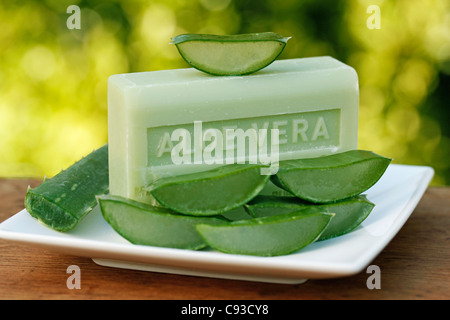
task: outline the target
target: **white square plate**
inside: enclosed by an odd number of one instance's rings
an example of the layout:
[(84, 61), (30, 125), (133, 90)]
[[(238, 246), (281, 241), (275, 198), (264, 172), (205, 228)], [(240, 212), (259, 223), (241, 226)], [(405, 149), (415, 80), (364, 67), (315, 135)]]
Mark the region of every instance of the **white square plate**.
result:
[(0, 224), (0, 238), (54, 250), (70, 254), (89, 257), (96, 263), (104, 266), (189, 275), (255, 281), (285, 283), (300, 283), (308, 279), (327, 278), (347, 276), (361, 272), (384, 248), (399, 231), (415, 208), (429, 184), (434, 174), (433, 168), (421, 166), (395, 165), (391, 164), (381, 179), (371, 188), (364, 193), (376, 206), (366, 220), (353, 232), (339, 237), (314, 243), (290, 255), (274, 257), (261, 257), (225, 254), (212, 250), (204, 250), (196, 251), (146, 246), (133, 245), (119, 235), (106, 223), (98, 209), (86, 216), (74, 230), (64, 233), (54, 231), (42, 225), (35, 219), (31, 217), (25, 209)]

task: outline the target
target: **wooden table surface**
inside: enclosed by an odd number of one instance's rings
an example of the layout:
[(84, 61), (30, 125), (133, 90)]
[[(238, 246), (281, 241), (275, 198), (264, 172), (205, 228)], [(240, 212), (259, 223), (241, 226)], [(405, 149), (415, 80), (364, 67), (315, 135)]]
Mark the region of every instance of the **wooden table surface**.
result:
[[(304, 299), (450, 299), (450, 187), (430, 187), (405, 225), (383, 251), (370, 263), (380, 267), (381, 288), (369, 290), (366, 283), (370, 274), (365, 271), (353, 276), (335, 279), (311, 280), (297, 285), (275, 284), (207, 278), (110, 268), (97, 265), (89, 258), (62, 254), (35, 247), (17, 244), (0, 239), (0, 299), (159, 299), (163, 300), (194, 299), (230, 300), (241, 299), (283, 300)], [(23, 209), (23, 202), (28, 184), (35, 187), (41, 181), (21, 179), (9, 180), (0, 178), (0, 222)], [(78, 265), (81, 271), (81, 289), (68, 289), (66, 283), (69, 276), (66, 269), (71, 265)]]

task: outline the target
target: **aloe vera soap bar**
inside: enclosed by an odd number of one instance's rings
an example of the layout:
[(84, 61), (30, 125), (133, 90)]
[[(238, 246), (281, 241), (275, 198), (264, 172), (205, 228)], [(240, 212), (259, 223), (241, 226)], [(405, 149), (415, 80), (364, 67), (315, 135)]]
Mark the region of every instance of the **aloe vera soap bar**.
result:
[(247, 76), (213, 76), (191, 68), (112, 75), (108, 81), (108, 118), (110, 190), (111, 194), (151, 203), (153, 199), (145, 188), (159, 178), (209, 170), (216, 166), (233, 163), (270, 162), (327, 155), (357, 148), (358, 113), (359, 95), (357, 74), (354, 69), (330, 57), (278, 60), (262, 70)]

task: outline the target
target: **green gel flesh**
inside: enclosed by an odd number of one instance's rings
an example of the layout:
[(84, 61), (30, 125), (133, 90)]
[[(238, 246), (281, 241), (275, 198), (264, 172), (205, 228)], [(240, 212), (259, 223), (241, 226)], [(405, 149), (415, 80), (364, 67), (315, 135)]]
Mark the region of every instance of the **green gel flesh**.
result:
[(282, 52), (289, 38), (283, 37), (275, 33), (269, 32), (264, 33), (259, 33), (232, 35), (183, 34), (172, 38), (172, 43), (175, 44), (180, 54), (188, 64), (201, 71), (214, 75), (224, 76), (237, 75), (244, 75), (252, 73), (265, 67), (274, 61)]
[(271, 177), (273, 183), (294, 195), (302, 199), (316, 203), (323, 203), (334, 202), (360, 194), (368, 189), (376, 183), (384, 173), (390, 163), (391, 159), (380, 156), (372, 152), (360, 150), (353, 150), (337, 154), (315, 158), (282, 161), (277, 174)]
[(208, 245), (217, 250), (225, 253), (251, 255), (264, 256), (275, 256), (288, 254), (297, 251), (315, 241), (325, 229), (334, 214), (320, 212), (313, 208), (310, 210), (303, 210), (275, 216), (230, 222), (226, 224), (214, 225), (199, 224), (196, 228)]
[(224, 219), (213, 217), (194, 217), (177, 214), (170, 210), (145, 204), (132, 200), (116, 196), (107, 195), (98, 197), (98, 200), (103, 217), (113, 228), (116, 232), (129, 241), (134, 244), (197, 250), (206, 246), (206, 244), (196, 231), (195, 225), (199, 223), (206, 224), (214, 224), (223, 223)]
[(109, 188), (108, 163), (108, 146), (106, 145), (91, 153), (65, 170), (53, 177), (49, 179), (44, 180), (40, 185), (33, 189), (29, 188), (25, 198), (25, 207), (32, 217), (37, 219), (50, 228), (59, 231), (67, 231), (73, 229), (84, 216), (91, 211), (93, 207), (97, 204), (95, 196), (107, 193)]
[(220, 214), (236, 208), (243, 205), (254, 197), (260, 192), (267, 182), (270, 176), (261, 174), (262, 165), (236, 164), (232, 164), (211, 170), (198, 173), (177, 176), (159, 179), (153, 184), (148, 187), (148, 189), (158, 202), (163, 206), (180, 213), (191, 215), (203, 216)]
[(323, 240), (339, 236), (350, 232), (357, 228), (369, 215), (375, 205), (371, 202), (363, 195), (357, 196), (337, 202), (328, 204), (313, 204), (306, 202), (294, 197), (288, 197), (266, 196), (259, 195), (245, 205), (245, 208), (252, 217), (261, 217), (278, 215), (313, 207), (317, 208), (326, 212), (334, 213), (335, 215), (318, 240)]

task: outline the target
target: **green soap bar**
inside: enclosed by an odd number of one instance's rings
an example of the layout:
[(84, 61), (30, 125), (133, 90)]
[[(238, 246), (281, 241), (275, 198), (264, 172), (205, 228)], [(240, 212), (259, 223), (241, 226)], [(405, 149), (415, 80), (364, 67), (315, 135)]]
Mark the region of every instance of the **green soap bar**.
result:
[(270, 176), (261, 174), (262, 165), (238, 164), (230, 164), (211, 170), (193, 174), (189, 174), (159, 179), (148, 187), (148, 189), (158, 202), (165, 207), (177, 212), (192, 215), (204, 216), (219, 214), (236, 208), (243, 205), (254, 197), (260, 192), (267, 182)]
[(175, 44), (180, 54), (188, 64), (199, 70), (210, 74), (222, 76), (239, 75), (244, 75), (252, 73), (265, 67), (274, 61), (281, 53), (285, 47), (289, 38), (281, 36), (272, 32), (265, 32), (263, 33), (257, 33), (233, 35), (190, 34), (183, 34), (172, 38), (172, 43)]
[(67, 231), (73, 229), (84, 216), (91, 211), (93, 207), (97, 204), (95, 196), (107, 193), (109, 185), (108, 158), (108, 144), (94, 151), (68, 168), (49, 179), (44, 180), (40, 185), (33, 189), (29, 188), (25, 198), (25, 207), (30, 214), (32, 216), (40, 221), (45, 225), (57, 231)]
[(360, 194), (368, 189), (376, 183), (384, 173), (392, 159), (386, 158), (369, 151), (357, 150), (349, 151), (333, 155), (307, 159), (289, 160), (281, 162), (278, 173), (271, 177), (273, 183), (300, 198), (309, 201), (316, 203), (326, 203), (340, 200)]
[(217, 250), (225, 253), (251, 255), (264, 256), (275, 256), (288, 254), (296, 251), (315, 241), (325, 229), (334, 214), (324, 213), (312, 208), (309, 210), (302, 210), (281, 215), (230, 222), (226, 224), (214, 225), (199, 224), (196, 228), (208, 245)]
[(354, 69), (330, 57), (315, 57), (311, 58), (277, 60), (259, 72), (243, 77), (215, 77), (191, 68), (120, 74), (111, 76), (108, 81), (108, 120), (110, 187), (110, 193), (154, 205), (157, 201), (145, 188), (160, 178), (211, 170), (213, 166), (236, 163), (244, 157), (247, 164), (252, 159), (265, 164), (288, 160), (315, 157), (356, 149), (358, 137), (358, 77)]
[(337, 202), (326, 204), (313, 204), (306, 202), (294, 197), (287, 197), (267, 196), (259, 195), (245, 205), (245, 209), (254, 217), (260, 217), (278, 215), (313, 207), (327, 212), (334, 213), (335, 215), (318, 240), (323, 240), (339, 236), (351, 232), (357, 227), (366, 219), (373, 209), (375, 205), (367, 199), (365, 195), (360, 195)]
[(118, 233), (133, 244), (196, 250), (205, 247), (206, 244), (196, 231), (195, 225), (199, 223), (206, 224), (215, 224), (222, 223), (226, 220), (214, 217), (194, 217), (177, 214), (170, 210), (145, 204), (118, 196), (104, 195), (106, 196), (99, 196), (98, 200), (102, 214), (105, 219), (113, 228)]

